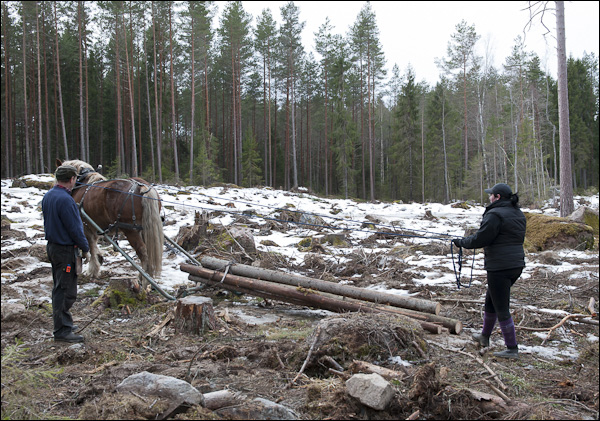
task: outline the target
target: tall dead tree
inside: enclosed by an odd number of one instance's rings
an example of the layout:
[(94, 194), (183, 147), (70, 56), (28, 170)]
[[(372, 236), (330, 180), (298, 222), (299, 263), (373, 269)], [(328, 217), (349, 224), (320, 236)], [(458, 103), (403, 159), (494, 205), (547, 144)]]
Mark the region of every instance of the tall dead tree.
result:
[(574, 211), (572, 175), (571, 168), (571, 150), (569, 116), (568, 86), (567, 77), (566, 42), (564, 12), (564, 1), (556, 1), (557, 48), (558, 76), (558, 101), (559, 123), (560, 163), (560, 214), (563, 218), (569, 215)]

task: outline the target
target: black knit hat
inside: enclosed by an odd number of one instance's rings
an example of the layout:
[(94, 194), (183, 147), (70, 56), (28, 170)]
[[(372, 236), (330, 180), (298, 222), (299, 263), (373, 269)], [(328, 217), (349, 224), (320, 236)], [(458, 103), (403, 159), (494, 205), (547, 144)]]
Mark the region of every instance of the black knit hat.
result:
[(502, 197), (510, 198), (513, 194), (511, 189), (507, 184), (503, 183), (499, 183), (495, 185), (490, 189), (484, 189), (485, 193), (490, 194), (499, 195)]
[(68, 165), (62, 165), (57, 168), (57, 169), (55, 173), (55, 176), (58, 181), (69, 181), (73, 177), (78, 175), (77, 170), (74, 166)]

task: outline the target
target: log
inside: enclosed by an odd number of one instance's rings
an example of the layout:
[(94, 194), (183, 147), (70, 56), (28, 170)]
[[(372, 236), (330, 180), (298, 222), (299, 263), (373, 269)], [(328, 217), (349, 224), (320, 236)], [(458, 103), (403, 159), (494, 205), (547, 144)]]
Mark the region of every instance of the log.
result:
[(197, 296), (188, 296), (177, 301), (174, 318), (175, 320), (175, 330), (179, 332), (188, 332), (196, 334), (200, 334), (207, 330), (215, 330), (219, 327), (210, 298)]
[(378, 374), (387, 380), (400, 380), (407, 376), (405, 373), (400, 372), (385, 368), (368, 362), (360, 360), (353, 360), (349, 370), (354, 373), (361, 372), (373, 373)]
[(223, 277), (223, 273), (196, 266), (182, 264), (181, 269), (190, 274), (189, 279), (196, 282), (201, 282), (231, 290), (265, 298), (285, 301), (290, 303), (324, 309), (336, 312), (359, 311), (374, 313), (384, 312), (412, 318), (422, 321), (440, 323), (449, 329), (451, 333), (459, 334), (462, 330), (462, 322), (436, 315), (386, 306), (377, 306), (370, 303), (355, 301), (349, 301), (321, 296), (317, 291), (296, 288), (275, 283), (228, 274)]
[[(278, 271), (254, 267), (248, 265), (234, 264), (229, 267), (229, 273), (250, 278), (261, 279), (283, 284), (302, 287), (366, 301), (414, 310), (438, 315), (441, 310), (441, 304), (433, 301), (406, 296), (392, 294), (364, 289), (346, 285), (342, 285), (331, 282), (298, 275), (289, 274)], [(221, 270), (230, 264), (227, 261), (211, 257), (203, 257), (201, 261), (202, 266), (212, 269)], [(181, 270), (188, 272), (182, 266)]]
[(421, 322), (420, 324), (423, 329), (431, 333), (436, 334), (441, 334), (442, 332), (442, 326), (433, 323), (425, 322)]

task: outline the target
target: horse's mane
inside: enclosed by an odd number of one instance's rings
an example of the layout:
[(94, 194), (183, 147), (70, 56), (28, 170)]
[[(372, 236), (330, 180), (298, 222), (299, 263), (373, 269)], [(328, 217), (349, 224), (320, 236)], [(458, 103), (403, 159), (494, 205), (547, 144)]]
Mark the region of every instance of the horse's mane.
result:
[(84, 161), (78, 160), (69, 160), (71, 161), (66, 161), (61, 164), (66, 165), (70, 165), (76, 168), (79, 174), (81, 174), (82, 170), (86, 170), (90, 171), (87, 177), (87, 183), (93, 183), (97, 181), (104, 181), (107, 179), (99, 173), (88, 163)]

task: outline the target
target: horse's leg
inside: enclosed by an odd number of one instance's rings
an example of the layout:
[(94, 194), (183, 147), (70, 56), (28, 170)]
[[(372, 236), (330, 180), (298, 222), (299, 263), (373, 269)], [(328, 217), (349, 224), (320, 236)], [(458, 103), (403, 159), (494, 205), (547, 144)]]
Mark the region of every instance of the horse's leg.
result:
[(98, 257), (99, 253), (99, 250), (97, 242), (98, 240), (98, 234), (91, 230), (86, 229), (85, 232), (90, 248), (90, 255), (88, 269), (86, 274), (92, 278), (97, 278), (99, 274), (100, 270), (100, 265)]
[[(135, 230), (122, 230), (130, 244), (135, 251), (141, 263), (142, 268), (149, 276), (153, 277), (154, 273), (149, 264), (147, 249), (145, 244), (139, 231)], [(145, 288), (148, 284), (145, 278), (140, 274), (139, 278), (142, 286)]]

